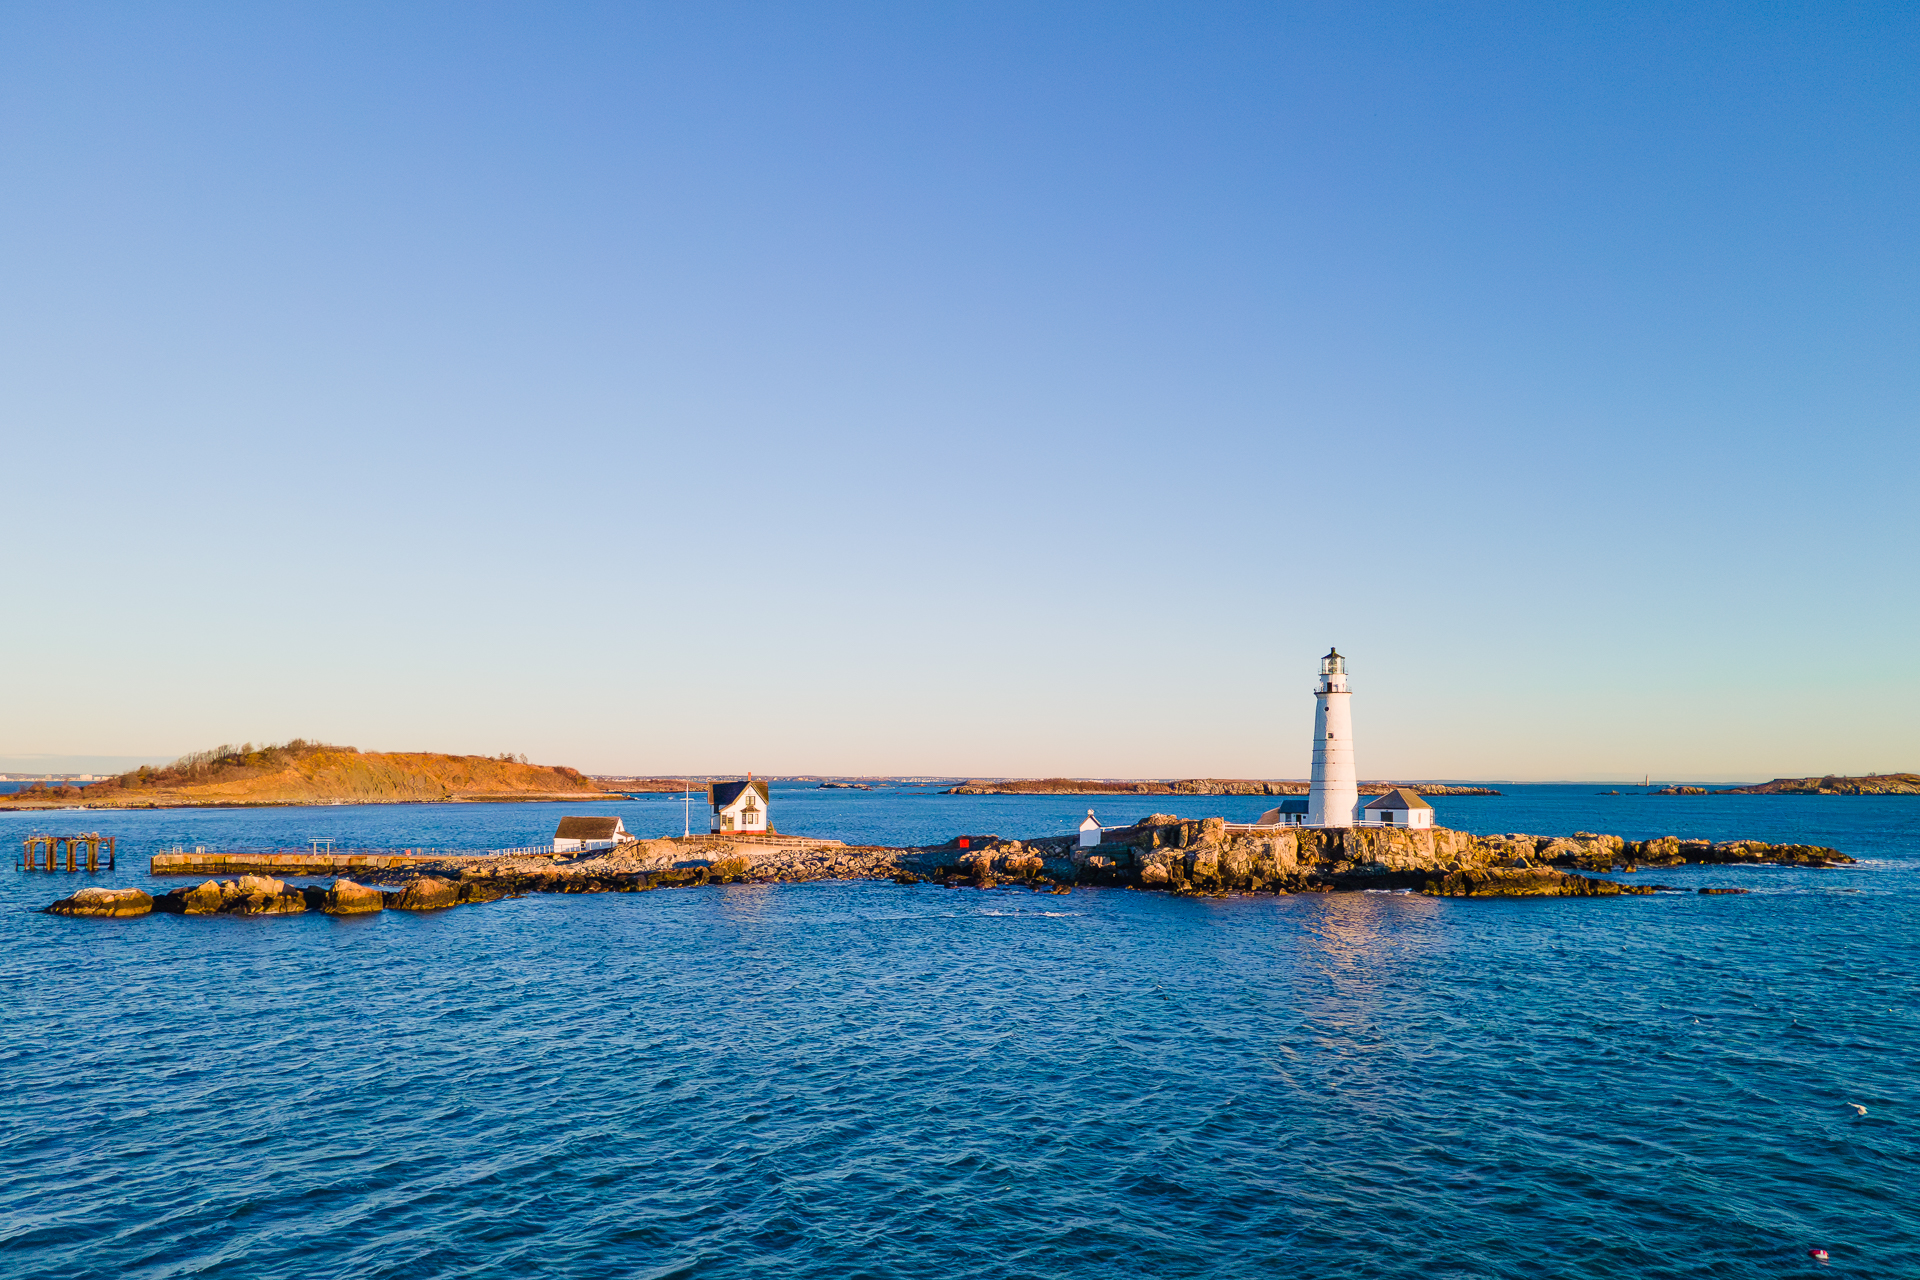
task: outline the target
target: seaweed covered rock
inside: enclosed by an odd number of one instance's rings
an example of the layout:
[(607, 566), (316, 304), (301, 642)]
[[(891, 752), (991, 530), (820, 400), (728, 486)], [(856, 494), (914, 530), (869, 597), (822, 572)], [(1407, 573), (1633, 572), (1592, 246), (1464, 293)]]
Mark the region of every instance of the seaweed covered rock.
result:
[(70, 897), (56, 902), (43, 909), (49, 913), (66, 916), (109, 917), (132, 917), (145, 915), (153, 911), (154, 901), (150, 895), (136, 888), (114, 889), (92, 886), (82, 889)]
[(1798, 844), (1772, 844), (1761, 841), (1746, 840), (1715, 843), (1704, 840), (1682, 840), (1670, 835), (1637, 842), (1578, 832), (1572, 839), (1558, 838), (1540, 844), (1538, 856), (1556, 865), (1589, 870), (1606, 870), (1618, 864), (1664, 867), (1689, 864), (1715, 865), (1772, 863), (1814, 867), (1827, 867), (1852, 863), (1854, 859), (1832, 848)]
[(1657, 886), (1624, 884), (1570, 874), (1546, 868), (1533, 869), (1489, 867), (1452, 872), (1427, 882), (1422, 892), (1432, 896), (1464, 897), (1513, 896), (1610, 896), (1653, 893)]
[(1729, 841), (1714, 844), (1700, 861), (1715, 863), (1768, 863), (1820, 867), (1854, 863), (1854, 859), (1832, 848), (1800, 844), (1771, 844), (1759, 841)]
[(418, 911), (439, 910), (459, 905), (461, 897), (459, 884), (438, 877), (422, 876), (408, 882), (398, 893), (385, 895), (387, 906), (397, 910)]

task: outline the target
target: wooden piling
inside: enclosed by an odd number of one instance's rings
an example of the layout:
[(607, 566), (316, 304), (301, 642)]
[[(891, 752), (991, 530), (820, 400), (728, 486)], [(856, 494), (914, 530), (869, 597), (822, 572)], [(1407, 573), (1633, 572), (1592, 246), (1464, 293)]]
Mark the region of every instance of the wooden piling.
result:
[(90, 873), (98, 873), (103, 845), (109, 870), (117, 870), (117, 837), (91, 832), (67, 836), (33, 835), (23, 838), (22, 869), (30, 871), (44, 870), (51, 873), (60, 869), (63, 856), (66, 871), (75, 872), (81, 868), (83, 847), (84, 851), (84, 869)]

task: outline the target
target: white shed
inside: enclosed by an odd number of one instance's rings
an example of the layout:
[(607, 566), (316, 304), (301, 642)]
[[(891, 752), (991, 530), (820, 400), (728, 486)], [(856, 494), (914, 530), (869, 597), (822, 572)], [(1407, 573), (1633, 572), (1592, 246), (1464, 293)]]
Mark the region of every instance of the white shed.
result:
[(1361, 808), (1362, 819), (1407, 827), (1424, 828), (1433, 826), (1434, 812), (1431, 805), (1407, 787), (1395, 787), (1383, 795), (1375, 798)]
[(1305, 823), (1309, 810), (1309, 801), (1304, 796), (1285, 800), (1278, 806), (1261, 814), (1255, 825), (1264, 826), (1286, 825), (1299, 826)]
[(1079, 843), (1081, 847), (1088, 847), (1100, 844), (1103, 840), (1103, 829), (1095, 817), (1093, 811), (1089, 809), (1086, 819), (1079, 826)]
[(710, 832), (771, 833), (768, 784), (749, 780), (709, 784), (709, 796), (712, 808)]
[(622, 819), (618, 817), (586, 816), (562, 817), (553, 843), (555, 852), (560, 852), (612, 846), (628, 838)]

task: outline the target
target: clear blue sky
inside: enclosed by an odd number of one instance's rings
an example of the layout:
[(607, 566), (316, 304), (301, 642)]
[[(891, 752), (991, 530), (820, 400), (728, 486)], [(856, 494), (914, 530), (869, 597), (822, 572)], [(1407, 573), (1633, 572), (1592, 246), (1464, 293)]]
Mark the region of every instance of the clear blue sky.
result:
[(165, 757), (224, 741), (318, 737), (371, 748), (518, 752), (591, 770), (1305, 776), (1316, 659), (1333, 643), (1350, 655), (1362, 776), (1740, 778), (1919, 767), (1920, 9), (1910, 5), (41, 5), (0, 9), (0, 408), (8, 502), (0, 766)]

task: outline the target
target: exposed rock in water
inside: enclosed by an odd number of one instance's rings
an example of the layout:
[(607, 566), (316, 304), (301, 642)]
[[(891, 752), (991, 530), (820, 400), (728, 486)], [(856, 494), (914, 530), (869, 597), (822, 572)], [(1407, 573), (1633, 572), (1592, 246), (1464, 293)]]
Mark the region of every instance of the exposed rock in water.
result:
[(112, 917), (129, 917), (146, 915), (154, 909), (154, 899), (138, 888), (110, 889), (91, 885), (82, 889), (70, 897), (56, 902), (44, 909), (48, 913), (69, 916)]
[(361, 885), (343, 878), (335, 880), (331, 888), (324, 893), (321, 909), (330, 914), (345, 915), (378, 912), (384, 908), (384, 894), (376, 887)]
[(1579, 876), (1547, 868), (1526, 869), (1494, 867), (1451, 872), (1426, 884), (1421, 892), (1436, 896), (1608, 896), (1654, 893), (1659, 886), (1625, 884)]
[(1711, 842), (1703, 840), (1682, 840), (1669, 836), (1634, 842), (1615, 836), (1577, 831), (1572, 838), (1544, 839), (1522, 836), (1490, 837), (1506, 841), (1535, 841), (1535, 858), (1558, 865), (1588, 870), (1608, 870), (1615, 866), (1707, 864), (1772, 863), (1816, 867), (1825, 867), (1853, 863), (1852, 858), (1832, 848), (1797, 844), (1776, 845), (1758, 841)]
[(408, 882), (399, 893), (384, 895), (387, 906), (400, 910), (419, 911), (437, 910), (460, 905), (460, 885), (434, 876), (423, 876)]
[(258, 876), (242, 876), (235, 880), (219, 881), (210, 880), (191, 888), (176, 889), (153, 900), (153, 910), (165, 913), (191, 915), (225, 914), (246, 915), (292, 914), (307, 911), (309, 906), (307, 891), (291, 888), (278, 879)]

